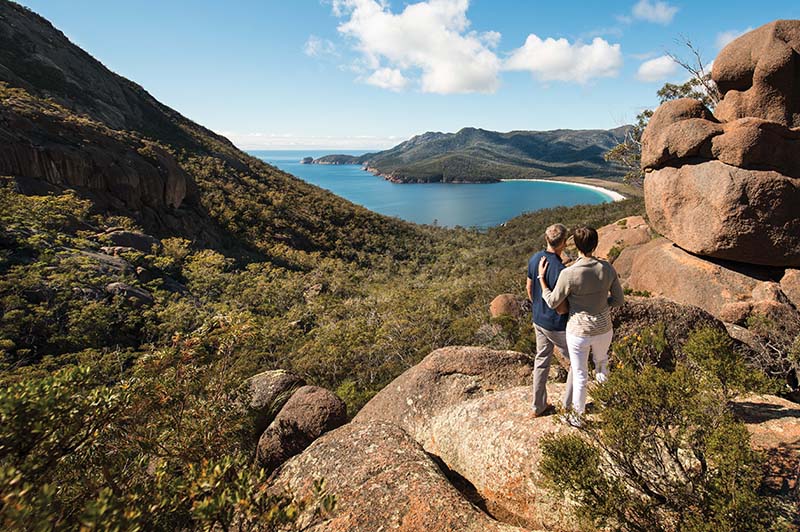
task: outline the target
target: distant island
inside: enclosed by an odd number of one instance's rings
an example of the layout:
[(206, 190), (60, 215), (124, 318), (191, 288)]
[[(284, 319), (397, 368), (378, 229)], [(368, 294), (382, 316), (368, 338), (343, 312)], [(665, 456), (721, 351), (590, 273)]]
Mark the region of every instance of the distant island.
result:
[(564, 177), (587, 177), (620, 182), (625, 171), (622, 167), (604, 160), (603, 154), (623, 140), (631, 125), (609, 130), (587, 130), (515, 131), (504, 133), (468, 127), (453, 133), (429, 132), (416, 136), (387, 150), (359, 155), (331, 154), (309, 161), (305, 158), (303, 163), (337, 165), (358, 164), (375, 174), (397, 183), (477, 183), (496, 182), (506, 179), (544, 179)]

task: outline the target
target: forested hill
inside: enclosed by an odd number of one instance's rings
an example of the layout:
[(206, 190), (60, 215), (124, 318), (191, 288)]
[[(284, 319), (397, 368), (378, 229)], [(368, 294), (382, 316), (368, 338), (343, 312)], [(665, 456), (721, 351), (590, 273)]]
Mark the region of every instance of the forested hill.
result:
[(69, 187), (91, 201), (94, 211), (131, 217), (148, 232), (160, 237), (183, 236), (196, 243), (235, 255), (281, 257), (294, 250), (351, 259), (371, 254), (406, 256), (409, 252), (405, 242), (426, 240), (414, 226), (367, 211), (243, 153), (224, 138), (195, 123), (157, 101), (139, 85), (115, 74), (73, 43), (43, 18), (14, 2), (0, 1), (0, 175), (13, 176), (17, 190), (30, 194), (59, 192)]
[(428, 132), (414, 137), (388, 150), (356, 156), (330, 155), (314, 160), (315, 164), (364, 164), (372, 171), (396, 182), (488, 182), (503, 179), (532, 178), (550, 178), (562, 176), (577, 176), (619, 180), (626, 173), (621, 167), (605, 161), (602, 155), (623, 140), (631, 126), (624, 126), (611, 130), (574, 130), (562, 129), (550, 131), (515, 131), (504, 133), (466, 127), (455, 133)]

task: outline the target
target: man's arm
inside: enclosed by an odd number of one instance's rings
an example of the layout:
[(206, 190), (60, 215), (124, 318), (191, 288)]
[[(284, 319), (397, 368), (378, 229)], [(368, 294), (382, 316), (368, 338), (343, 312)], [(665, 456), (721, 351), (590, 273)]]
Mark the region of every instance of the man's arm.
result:
[(529, 276), (527, 279), (526, 286), (527, 296), (528, 294), (528, 298), (532, 303), (533, 299), (533, 295), (532, 294), (533, 292), (532, 285), (533, 287), (532, 280)]

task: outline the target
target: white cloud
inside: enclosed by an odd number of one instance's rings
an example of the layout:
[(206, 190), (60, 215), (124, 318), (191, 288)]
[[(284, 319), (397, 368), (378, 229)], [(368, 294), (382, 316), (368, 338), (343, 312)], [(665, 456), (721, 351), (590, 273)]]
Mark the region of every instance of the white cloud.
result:
[(503, 67), (507, 70), (529, 71), (541, 80), (573, 81), (584, 84), (592, 78), (617, 76), (623, 62), (620, 44), (611, 44), (599, 37), (592, 40), (591, 44), (576, 42), (572, 45), (564, 38), (558, 39), (548, 38), (543, 40), (536, 35), (530, 33), (523, 46), (513, 51)]
[(387, 149), (396, 145), (406, 139), (395, 136), (388, 136), (384, 137), (364, 135), (342, 136), (299, 135), (291, 133), (267, 133), (255, 132), (247, 133), (224, 131), (219, 133), (226, 137), (239, 148), (245, 150), (271, 149), (276, 150), (308, 149), (341, 150), (363, 150), (367, 151)]
[(360, 52), (366, 68), (371, 74), (364, 76), (365, 81), (387, 80), (390, 70), (392, 78), (409, 80), (409, 75), (419, 74), (418, 82), (423, 92), (444, 94), (477, 92), (493, 93), (499, 85), (498, 75), (501, 62), (492, 50), (499, 42), (500, 34), (496, 32), (477, 33), (469, 30), (470, 22), (466, 15), (469, 0), (428, 0), (408, 5), (398, 14), (392, 13), (387, 2), (372, 0), (333, 0), (333, 9), (336, 16), (349, 17), (337, 27), (339, 32), (354, 41), (356, 49)]
[(667, 25), (671, 22), (678, 10), (678, 8), (669, 4), (665, 1), (657, 0), (652, 1), (648, 0), (641, 0), (633, 6), (632, 14), (635, 19)]
[(483, 43), (490, 48), (495, 48), (498, 46), (502, 36), (500, 32), (494, 31), (488, 31), (480, 34), (479, 36)]
[(323, 39), (315, 35), (311, 35), (306, 42), (303, 50), (305, 54), (311, 57), (317, 57), (325, 55), (338, 55), (335, 44), (331, 41), (327, 39)]
[(394, 91), (401, 91), (408, 85), (408, 79), (404, 76), (400, 70), (389, 68), (380, 68), (372, 73), (366, 80), (366, 83), (382, 88)]
[(640, 81), (649, 82), (655, 82), (664, 80), (676, 74), (678, 67), (677, 63), (669, 56), (664, 55), (657, 58), (646, 61), (641, 64), (639, 68), (636, 76)]
[(716, 39), (716, 45), (718, 49), (722, 49), (728, 44), (743, 34), (753, 30), (751, 26), (742, 31), (736, 30), (730, 30), (721, 32), (717, 34)]

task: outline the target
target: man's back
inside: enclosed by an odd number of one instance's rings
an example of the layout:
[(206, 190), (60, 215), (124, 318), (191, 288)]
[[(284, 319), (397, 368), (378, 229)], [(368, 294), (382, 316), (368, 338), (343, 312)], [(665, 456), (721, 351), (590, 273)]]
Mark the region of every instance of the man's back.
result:
[(545, 274), (548, 287), (554, 287), (561, 272), (565, 268), (559, 256), (549, 251), (539, 251), (528, 262), (528, 278), (532, 280), (532, 303), (533, 323), (545, 329), (553, 331), (565, 331), (566, 327), (568, 316), (559, 314), (548, 306), (542, 297), (541, 287), (537, 279), (538, 275), (538, 266), (542, 257), (547, 257), (548, 267)]

